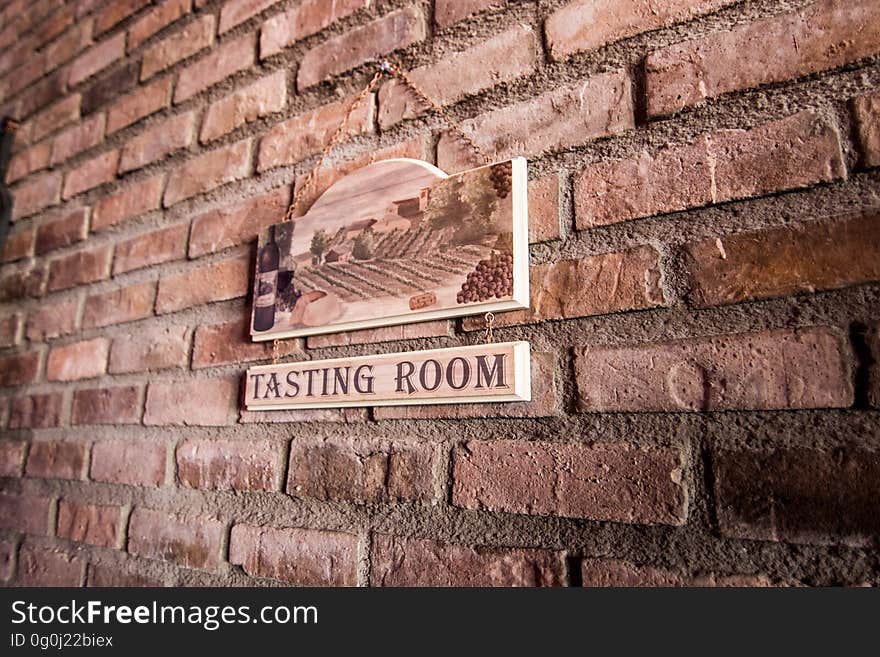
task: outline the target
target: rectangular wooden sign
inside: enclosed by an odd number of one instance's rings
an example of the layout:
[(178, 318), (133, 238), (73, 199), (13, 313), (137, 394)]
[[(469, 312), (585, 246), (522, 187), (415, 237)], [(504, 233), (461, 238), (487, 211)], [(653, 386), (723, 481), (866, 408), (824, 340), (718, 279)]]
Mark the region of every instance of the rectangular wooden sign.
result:
[(527, 401), (531, 399), (529, 342), (519, 341), (380, 355), (256, 366), (247, 371), (245, 406), (249, 410), (298, 409), (401, 405), (518, 401)]

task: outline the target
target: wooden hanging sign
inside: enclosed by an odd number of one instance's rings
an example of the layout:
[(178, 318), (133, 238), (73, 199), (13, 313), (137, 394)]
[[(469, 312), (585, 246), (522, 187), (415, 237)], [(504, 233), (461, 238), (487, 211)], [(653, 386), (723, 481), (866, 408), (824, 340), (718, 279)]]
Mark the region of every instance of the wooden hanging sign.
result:
[(258, 341), (399, 324), (528, 307), (527, 165), (524, 157), (448, 175), (430, 163), (409, 159), (393, 159), (376, 162), (343, 177), (326, 190), (303, 216), (268, 227), (259, 237), (254, 285), (251, 338)]
[(248, 370), (245, 394), (245, 405), (248, 410), (263, 410), (489, 402), (526, 401), (531, 399), (529, 342), (517, 341), (392, 354), (255, 366)]

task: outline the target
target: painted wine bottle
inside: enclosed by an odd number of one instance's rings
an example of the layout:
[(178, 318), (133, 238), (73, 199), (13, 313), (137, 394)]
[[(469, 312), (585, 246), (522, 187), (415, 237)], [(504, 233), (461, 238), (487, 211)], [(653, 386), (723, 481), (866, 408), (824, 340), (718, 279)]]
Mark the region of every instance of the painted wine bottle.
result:
[(274, 325), (278, 283), (278, 275), (280, 254), (275, 235), (275, 225), (269, 227), (268, 239), (258, 253), (256, 297), (254, 303), (254, 312), (253, 327), (255, 331), (265, 331), (271, 329)]

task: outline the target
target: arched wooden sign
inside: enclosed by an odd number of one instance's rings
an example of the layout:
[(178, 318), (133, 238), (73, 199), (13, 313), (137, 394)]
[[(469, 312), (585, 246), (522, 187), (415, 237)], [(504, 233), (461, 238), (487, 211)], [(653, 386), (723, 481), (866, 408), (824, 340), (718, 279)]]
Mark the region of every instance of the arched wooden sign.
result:
[(394, 159), (377, 162), (345, 176), (324, 192), (303, 217), (268, 227), (260, 236), (255, 274), (251, 331), (253, 340), (259, 341), (421, 321), (528, 307), (527, 172), (525, 159), (518, 158), (449, 176), (429, 163), (408, 159)]

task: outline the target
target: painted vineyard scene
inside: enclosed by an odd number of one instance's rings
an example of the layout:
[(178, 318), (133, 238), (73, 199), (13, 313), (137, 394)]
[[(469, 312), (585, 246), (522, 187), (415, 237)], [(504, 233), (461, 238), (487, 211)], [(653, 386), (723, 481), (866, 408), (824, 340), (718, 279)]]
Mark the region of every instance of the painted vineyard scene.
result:
[(397, 324), (497, 310), (521, 308), (528, 306), (526, 164), (522, 157), (449, 176), (426, 162), (404, 159), (385, 160), (367, 166), (338, 180), (318, 198), (306, 214), (289, 222), (272, 225), (260, 235), (254, 283), (252, 335), (257, 340)]

